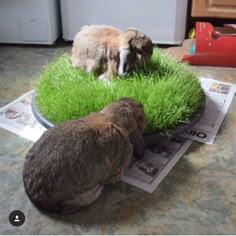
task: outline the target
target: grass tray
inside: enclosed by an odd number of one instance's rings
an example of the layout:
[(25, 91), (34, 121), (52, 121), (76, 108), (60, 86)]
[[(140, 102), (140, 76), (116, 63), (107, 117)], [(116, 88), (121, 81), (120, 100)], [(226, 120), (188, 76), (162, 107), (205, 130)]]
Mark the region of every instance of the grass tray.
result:
[(36, 89), (35, 104), (41, 116), (45, 117), (49, 124), (48, 126), (68, 120), (77, 119), (85, 116), (92, 112), (98, 111), (108, 104), (124, 96), (132, 97), (142, 103), (147, 117), (148, 124), (145, 133), (167, 132), (174, 129), (179, 126), (189, 123), (193, 117), (201, 111), (205, 100), (205, 95), (196, 76), (192, 73), (188, 65), (177, 62), (166, 54), (162, 54), (159, 50), (155, 48), (151, 61), (142, 68), (137, 69), (126, 77), (115, 77), (111, 82), (107, 83), (98, 80), (94, 75), (73, 67), (70, 61), (70, 56), (67, 54), (63, 54), (45, 68), (36, 84)]

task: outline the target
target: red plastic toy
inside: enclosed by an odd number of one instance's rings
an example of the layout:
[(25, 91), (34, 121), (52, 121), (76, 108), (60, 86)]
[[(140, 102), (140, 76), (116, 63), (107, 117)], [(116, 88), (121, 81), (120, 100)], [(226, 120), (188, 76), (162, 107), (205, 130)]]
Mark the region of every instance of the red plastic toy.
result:
[(202, 22), (197, 22), (196, 25), (195, 54), (188, 54), (183, 56), (182, 60), (194, 65), (222, 66), (223, 67), (236, 67), (236, 34), (222, 34), (214, 29), (210, 23)]

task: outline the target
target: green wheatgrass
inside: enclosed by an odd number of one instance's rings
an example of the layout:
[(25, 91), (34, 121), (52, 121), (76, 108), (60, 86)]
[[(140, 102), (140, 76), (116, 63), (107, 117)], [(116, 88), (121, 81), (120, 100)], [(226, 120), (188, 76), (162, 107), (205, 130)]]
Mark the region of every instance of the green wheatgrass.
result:
[(64, 54), (48, 65), (41, 75), (36, 85), (37, 94), (36, 101), (42, 114), (55, 124), (68, 120), (81, 118), (93, 112), (99, 111), (108, 104), (124, 96), (132, 97), (142, 103), (148, 120), (148, 125), (145, 132), (156, 132), (174, 128), (183, 123), (188, 123), (192, 115), (199, 110), (205, 99), (204, 93), (196, 77), (186, 64), (177, 62), (166, 54), (162, 54), (159, 50), (155, 48), (151, 61), (146, 64), (144, 68), (137, 69), (126, 77), (116, 77), (109, 83), (105, 83), (99, 80), (93, 75), (72, 66), (70, 60), (69, 54)]

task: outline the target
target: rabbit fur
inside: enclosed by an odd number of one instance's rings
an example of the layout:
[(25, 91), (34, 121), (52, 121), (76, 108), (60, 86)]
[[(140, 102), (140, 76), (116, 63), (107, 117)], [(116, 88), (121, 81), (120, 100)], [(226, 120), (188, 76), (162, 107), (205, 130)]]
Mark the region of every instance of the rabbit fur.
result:
[(91, 114), (78, 120), (67, 121), (57, 125), (47, 130), (28, 152), (24, 163), (23, 176), (25, 191), (30, 199), (39, 209), (50, 212), (54, 212), (69, 213), (77, 210), (94, 202), (100, 195), (105, 185), (115, 183), (120, 180), (122, 172), (132, 157), (133, 153), (138, 157), (142, 157), (144, 153), (144, 143), (142, 138), (142, 134), (146, 126), (146, 117), (141, 104), (135, 100), (127, 97), (124, 97), (106, 106), (102, 111)]
[(124, 76), (136, 66), (140, 66), (151, 58), (153, 51), (153, 47), (151, 39), (141, 32), (134, 28), (129, 28), (124, 31), (111, 26), (103, 25), (91, 25), (82, 27), (81, 31), (76, 34), (74, 39), (71, 58), (72, 64), (74, 66), (99, 75), (99, 79), (104, 80), (108, 80), (117, 74)]

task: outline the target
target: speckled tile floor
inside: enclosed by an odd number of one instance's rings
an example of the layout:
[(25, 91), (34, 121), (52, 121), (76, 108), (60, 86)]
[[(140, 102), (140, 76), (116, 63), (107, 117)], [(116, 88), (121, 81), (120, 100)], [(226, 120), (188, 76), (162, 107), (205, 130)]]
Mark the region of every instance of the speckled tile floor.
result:
[[(194, 142), (186, 153), (159, 186), (154, 193), (150, 194), (129, 185), (121, 182), (114, 186), (106, 189), (99, 200), (91, 206), (76, 214), (67, 216), (57, 215), (43, 215), (30, 202), (24, 192), (22, 177), (22, 169), (25, 155), (33, 143), (10, 132), (0, 129), (0, 174), (1, 178), (0, 185), (0, 234), (236, 234), (236, 98), (233, 102), (213, 145), (206, 145)], [(0, 107), (33, 88), (36, 80), (40, 72), (46, 64), (61, 53), (70, 51), (71, 46), (67, 44), (57, 44), (53, 46), (24, 46), (0, 45)], [(199, 75), (230, 82), (236, 84), (236, 68), (197, 67), (193, 66), (193, 71)], [(11, 211), (17, 209), (23, 211), (26, 217), (25, 223), (19, 227), (13, 227), (7, 219)]]

